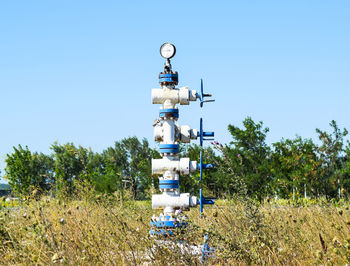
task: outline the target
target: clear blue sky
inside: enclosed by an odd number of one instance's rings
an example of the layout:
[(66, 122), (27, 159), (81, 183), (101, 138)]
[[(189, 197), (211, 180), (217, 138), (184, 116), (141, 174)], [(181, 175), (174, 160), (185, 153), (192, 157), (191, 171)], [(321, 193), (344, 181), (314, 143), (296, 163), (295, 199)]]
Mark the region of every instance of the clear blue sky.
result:
[(132, 136), (147, 137), (154, 146), (152, 122), (158, 115), (158, 106), (150, 104), (151, 88), (158, 88), (157, 77), (163, 66), (164, 61), (159, 54), (159, 47), (163, 42), (170, 41), (176, 45), (177, 53), (172, 61), (173, 69), (179, 71), (180, 85), (197, 89), (203, 76), (206, 88), (216, 97), (216, 102), (200, 109), (198, 103), (180, 107), (180, 123), (198, 127), (199, 117), (203, 116), (207, 129), (214, 129), (219, 142), (231, 141), (226, 127), (229, 123), (240, 125), (245, 117), (250, 116), (255, 120), (261, 120), (271, 129), (267, 139), (269, 143), (298, 134), (303, 137), (316, 139), (315, 128), (328, 129), (329, 120), (335, 119), (341, 127), (350, 128), (349, 104), (350, 92), (350, 1), (86, 1), (1, 1), (0, 6), (0, 168), (4, 169), (4, 156), (19, 144), (28, 145), (31, 150), (48, 153), (50, 145), (55, 141), (62, 143), (70, 142), (101, 151), (123, 137)]

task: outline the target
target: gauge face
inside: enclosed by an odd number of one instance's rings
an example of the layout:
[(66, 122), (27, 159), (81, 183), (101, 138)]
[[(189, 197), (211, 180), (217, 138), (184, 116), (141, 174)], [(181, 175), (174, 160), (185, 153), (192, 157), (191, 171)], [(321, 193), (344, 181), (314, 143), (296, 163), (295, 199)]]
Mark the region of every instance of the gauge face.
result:
[(176, 53), (176, 49), (174, 45), (170, 43), (164, 43), (160, 48), (160, 53), (162, 57), (168, 59), (172, 58), (175, 54)]

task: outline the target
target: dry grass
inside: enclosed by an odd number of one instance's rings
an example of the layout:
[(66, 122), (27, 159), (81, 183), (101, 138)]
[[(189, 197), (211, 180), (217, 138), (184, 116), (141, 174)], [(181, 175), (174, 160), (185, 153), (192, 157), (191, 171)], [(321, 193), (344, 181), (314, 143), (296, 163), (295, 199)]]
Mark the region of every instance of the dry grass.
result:
[[(183, 254), (177, 249), (169, 249), (157, 243), (154, 238), (149, 237), (149, 221), (154, 212), (150, 209), (150, 202), (140, 202), (126, 201), (117, 196), (91, 197), (78, 200), (60, 200), (52, 199), (30, 200), (17, 207), (0, 209), (0, 264), (33, 265), (61, 264), (74, 265), (90, 265), (153, 264), (157, 265), (176, 264), (200, 264), (200, 258), (189, 254)], [(206, 218), (200, 219), (198, 209), (192, 209), (189, 213), (190, 222), (185, 240), (192, 244), (201, 244), (205, 232), (209, 232), (211, 245), (216, 247), (216, 258), (210, 259), (208, 264), (286, 264), (290, 265), (321, 264), (330, 264), (343, 265), (350, 262), (350, 212), (347, 204), (340, 207), (332, 205), (314, 205), (307, 207), (295, 207), (286, 205), (266, 204), (260, 207), (250, 202), (232, 201), (219, 201), (215, 207), (206, 209)]]
[(350, 262), (350, 213), (348, 204), (338, 208), (333, 205), (323, 206), (316, 205), (305, 207), (282, 206), (273, 204), (267, 204), (256, 209), (241, 203), (225, 206), (218, 206), (208, 212), (206, 221), (192, 218), (201, 227), (207, 227), (213, 236), (212, 240), (219, 249), (218, 254), (219, 262), (251, 264), (274, 264), (292, 265), (321, 264), (344, 265)]

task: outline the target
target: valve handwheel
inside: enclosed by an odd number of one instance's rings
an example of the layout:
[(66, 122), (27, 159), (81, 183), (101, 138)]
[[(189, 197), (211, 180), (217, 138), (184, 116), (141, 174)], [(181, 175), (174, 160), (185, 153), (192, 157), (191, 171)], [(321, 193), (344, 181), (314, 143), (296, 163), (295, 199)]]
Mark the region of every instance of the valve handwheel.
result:
[(204, 100), (205, 97), (212, 97), (212, 95), (210, 94), (205, 94), (203, 91), (203, 79), (201, 79), (201, 84), (200, 95), (199, 93), (198, 97), (200, 100), (200, 107), (203, 107), (203, 104), (206, 102), (213, 102), (216, 100), (212, 99), (208, 100)]

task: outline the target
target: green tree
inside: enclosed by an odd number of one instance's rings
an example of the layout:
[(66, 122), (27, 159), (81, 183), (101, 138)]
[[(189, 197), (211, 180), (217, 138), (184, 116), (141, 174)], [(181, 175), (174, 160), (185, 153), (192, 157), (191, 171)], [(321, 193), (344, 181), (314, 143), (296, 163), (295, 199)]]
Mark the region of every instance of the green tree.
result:
[(128, 161), (127, 160), (127, 156), (120, 142), (115, 142), (114, 147), (109, 147), (101, 153), (102, 167), (102, 171), (94, 176), (93, 181), (97, 191), (103, 192), (107, 192), (111, 193), (117, 190), (123, 191), (123, 179), (122, 175), (123, 169), (127, 168)]
[(144, 138), (141, 142), (135, 137), (131, 137), (122, 139), (120, 143), (127, 157), (127, 163), (125, 168), (123, 169), (122, 174), (123, 180), (129, 181), (131, 189), (132, 189), (134, 198), (137, 199), (142, 199), (146, 197), (145, 192), (147, 189), (151, 187), (153, 179), (151, 175), (151, 159), (156, 157), (160, 155), (154, 150), (149, 147), (148, 141)]
[(129, 137), (116, 142), (114, 147), (109, 147), (100, 154), (92, 152), (91, 149), (87, 149), (80, 146), (76, 147), (73, 143), (69, 143), (62, 145), (55, 143), (50, 147), (54, 151), (53, 156), (55, 160), (55, 167), (56, 187), (59, 191), (63, 188), (70, 193), (74, 191), (76, 182), (89, 182), (93, 184), (97, 192), (106, 192), (110, 193), (118, 190), (123, 191), (124, 188), (130, 188), (135, 198), (140, 199), (145, 197), (145, 191), (152, 185), (151, 172), (151, 158), (160, 155), (150, 148), (146, 139), (144, 139), (140, 142), (136, 137)]
[(328, 133), (319, 129), (316, 129), (317, 134), (318, 133), (321, 144), (319, 148), (320, 159), (322, 163), (322, 168), (324, 172), (321, 182), (320, 189), (319, 193), (332, 197), (336, 196), (337, 192), (346, 181), (347, 176), (344, 171), (344, 169), (346, 166), (346, 160), (344, 142), (344, 137), (347, 136), (348, 132), (345, 128), (342, 131), (337, 125), (336, 121), (332, 120), (329, 125), (330, 125), (332, 129), (332, 133)]
[(341, 176), (342, 176), (341, 185), (340, 191), (341, 189), (341, 195), (349, 197), (350, 193), (350, 144), (348, 141), (346, 148), (345, 149), (345, 153), (344, 162), (343, 164)]
[(271, 172), (273, 173), (274, 178), (271, 186), (276, 194), (282, 197), (288, 197), (292, 193), (293, 189), (297, 189), (298, 192), (304, 191), (305, 188), (309, 194), (317, 195), (317, 189), (321, 183), (319, 178), (322, 173), (320, 168), (321, 164), (317, 154), (318, 148), (311, 139), (303, 139), (299, 136), (291, 140), (290, 139), (282, 140), (273, 144), (274, 150), (271, 156), (272, 160)]
[(159, 157), (159, 153), (149, 147), (148, 141), (144, 139), (140, 141), (135, 137), (129, 137), (116, 142), (113, 147), (110, 147), (103, 151), (101, 155), (102, 161), (102, 171), (100, 175), (95, 178), (95, 186), (101, 191), (112, 192), (118, 190), (122, 191), (126, 188), (131, 190), (135, 199), (144, 199), (147, 195), (147, 191), (152, 185), (157, 187), (155, 180), (151, 175), (151, 159)]
[(270, 160), (271, 150), (265, 141), (266, 139), (266, 134), (269, 130), (268, 128), (264, 128), (262, 122), (255, 123), (249, 116), (243, 122), (244, 129), (229, 124), (228, 129), (231, 134), (233, 141), (228, 145), (219, 145), (215, 146), (222, 152), (223, 157), (220, 165), (220, 169), (223, 178), (225, 171), (227, 172), (226, 181), (225, 181), (227, 193), (247, 193), (261, 201), (265, 194), (271, 191), (269, 186), (272, 176), (270, 169)]
[(73, 192), (75, 188), (75, 182), (92, 182), (92, 177), (97, 175), (101, 170), (100, 157), (91, 151), (91, 149), (87, 149), (80, 146), (76, 148), (73, 143), (69, 143), (61, 145), (55, 142), (51, 147), (53, 151), (53, 157), (55, 161), (55, 174), (56, 188), (59, 192), (63, 189), (69, 194)]
[(16, 193), (27, 194), (36, 189), (43, 191), (50, 189), (52, 183), (54, 179), (53, 163), (53, 159), (49, 156), (45, 155), (41, 153), (33, 153), (29, 150), (27, 145), (24, 150), (20, 144), (17, 148), (13, 146), (14, 152), (7, 155), (5, 160), (6, 164), (5, 171), (5, 177), (9, 182), (10, 185)]

